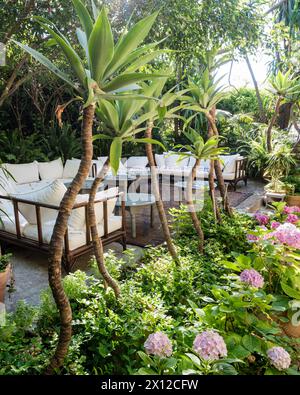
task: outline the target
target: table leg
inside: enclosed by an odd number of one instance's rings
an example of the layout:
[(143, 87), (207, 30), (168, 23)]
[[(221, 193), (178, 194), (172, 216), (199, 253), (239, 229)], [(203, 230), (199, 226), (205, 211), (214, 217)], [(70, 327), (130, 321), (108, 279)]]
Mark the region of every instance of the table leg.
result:
[(154, 205), (150, 205), (150, 211), (151, 209), (150, 216), (150, 225), (152, 229), (153, 227), (154, 223), (153, 225), (154, 220), (153, 215), (154, 217)]
[(130, 211), (131, 221), (131, 229), (132, 237), (135, 238), (136, 238), (136, 216), (135, 209), (134, 211), (131, 207)]

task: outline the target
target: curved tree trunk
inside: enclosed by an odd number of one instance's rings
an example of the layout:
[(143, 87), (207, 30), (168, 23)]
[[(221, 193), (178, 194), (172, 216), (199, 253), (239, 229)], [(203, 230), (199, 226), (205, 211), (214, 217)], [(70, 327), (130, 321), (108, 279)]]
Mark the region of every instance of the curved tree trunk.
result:
[(267, 149), (270, 154), (272, 151), (272, 129), (274, 126), (279, 112), (281, 101), (282, 103), (282, 98), (280, 97), (278, 97), (276, 104), (274, 113), (271, 119), (266, 132), (267, 145)]
[(198, 159), (197, 159), (195, 164), (193, 167), (190, 175), (187, 182), (187, 204), (189, 212), (191, 216), (194, 227), (198, 235), (199, 239), (199, 243), (198, 248), (200, 253), (203, 253), (204, 247), (204, 234), (201, 226), (201, 222), (197, 215), (197, 214), (193, 201), (193, 195), (192, 191), (193, 187), (193, 182), (196, 177), (197, 170), (200, 164), (200, 160)]
[(103, 166), (101, 170), (95, 178), (90, 191), (89, 198), (88, 210), (89, 222), (94, 250), (95, 256), (100, 274), (101, 274), (106, 284), (112, 288), (117, 298), (120, 296), (120, 289), (118, 284), (110, 275), (105, 265), (103, 246), (101, 238), (99, 238), (95, 210), (95, 205), (94, 205), (96, 193), (97, 193), (99, 186), (104, 179), (109, 170), (110, 166), (110, 162), (108, 158)]
[(221, 217), (219, 208), (216, 201), (215, 188), (215, 182), (214, 177), (215, 169), (214, 160), (211, 160), (210, 162), (210, 166), (209, 177), (208, 177), (210, 196), (212, 201), (214, 217), (215, 218), (215, 222), (221, 222)]
[[(178, 262), (178, 259), (174, 244), (173, 244), (168, 224), (168, 220), (165, 211), (162, 199), (160, 194), (159, 187), (158, 176), (155, 162), (152, 148), (152, 144), (146, 143), (146, 152), (151, 171), (151, 177), (154, 195), (155, 195), (156, 205), (161, 223), (168, 250), (174, 261)], [(145, 136), (147, 138), (152, 138), (152, 133), (153, 123), (149, 121)]]
[(252, 79), (256, 94), (259, 110), (259, 120), (264, 123), (268, 122), (267, 121), (266, 115), (264, 109), (262, 100), (258, 85), (256, 78), (249, 59), (248, 55), (246, 53), (245, 58), (246, 62)]
[(88, 176), (90, 169), (93, 155), (92, 132), (93, 121), (95, 109), (92, 104), (83, 110), (83, 115), (82, 130), (81, 134), (82, 138), (82, 155), (79, 170), (61, 201), (60, 208), (54, 228), (50, 244), (50, 251), (48, 272), (49, 276), (49, 282), (53, 295), (56, 304), (60, 314), (60, 325), (61, 325), (58, 343), (55, 353), (51, 359), (49, 365), (46, 370), (45, 374), (51, 374), (62, 366), (65, 357), (67, 353), (72, 334), (72, 310), (68, 299), (63, 288), (61, 276), (61, 262), (63, 253), (64, 241), (64, 237), (67, 230), (68, 221), (77, 196), (81, 189), (84, 182)]
[[(227, 190), (224, 179), (221, 166), (220, 160), (216, 160), (215, 162), (214, 160), (214, 166), (219, 189), (222, 198), (224, 211), (228, 213), (228, 215), (232, 216), (232, 209), (229, 203), (228, 198)], [(210, 129), (211, 129), (210, 136), (212, 135), (212, 134), (218, 138), (219, 134), (215, 121), (214, 111), (212, 114), (206, 114), (206, 116), (208, 120)]]
[(278, 120), (278, 125), (280, 129), (286, 129), (289, 127), (291, 115), (293, 104), (292, 102), (288, 102), (282, 104), (279, 109)]

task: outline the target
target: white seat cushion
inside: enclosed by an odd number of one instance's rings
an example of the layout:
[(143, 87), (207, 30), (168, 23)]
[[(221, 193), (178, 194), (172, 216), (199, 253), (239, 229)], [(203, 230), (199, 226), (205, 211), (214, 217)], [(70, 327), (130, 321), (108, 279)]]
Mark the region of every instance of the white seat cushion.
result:
[(141, 169), (146, 167), (148, 163), (148, 158), (145, 156), (131, 156), (133, 157), (129, 157), (124, 165), (128, 168), (126, 169), (135, 168)]
[(128, 175), (139, 176), (149, 176), (151, 172), (151, 169), (146, 167), (147, 168), (140, 168), (142, 169), (136, 168), (132, 168), (128, 169), (127, 173)]
[(41, 180), (50, 180), (59, 179), (63, 177), (63, 173), (64, 169), (62, 160), (63, 159), (59, 158), (50, 162), (38, 162), (38, 167), (39, 173)]
[(230, 181), (235, 179), (235, 172), (229, 173), (227, 173), (223, 172), (223, 177), (226, 182), (227, 180)]
[[(16, 234), (16, 226), (15, 221), (14, 210), (12, 202), (8, 200), (4, 199), (3, 198), (0, 202), (0, 218), (1, 216), (0, 225), (0, 229), (4, 229), (6, 231), (10, 233)], [(28, 223), (21, 213), (19, 213), (20, 230), (22, 235), (22, 233), (24, 228)]]
[(50, 185), (53, 181), (49, 180), (43, 180), (41, 181), (23, 184), (16, 184), (15, 187), (14, 192), (11, 193), (17, 194), (22, 193), (33, 192), (37, 190), (39, 190), (43, 187)]
[[(68, 223), (71, 228), (75, 229), (79, 229), (81, 230), (85, 228), (85, 207), (80, 207), (82, 208), (73, 209), (70, 217)], [(95, 201), (118, 195), (118, 187), (114, 187), (116, 188), (111, 188), (107, 190), (98, 192), (96, 195)], [(102, 201), (97, 203), (95, 203), (95, 210), (97, 223), (101, 223), (103, 220), (104, 214)], [(107, 203), (107, 213), (109, 217), (114, 210), (117, 198), (113, 199), (109, 199)], [(81, 203), (88, 202), (89, 198), (88, 194), (77, 195), (76, 202), (77, 204)]]
[[(10, 196), (20, 199), (35, 202), (43, 203), (55, 206), (59, 206), (60, 203), (67, 189), (63, 183), (58, 180), (50, 182), (38, 189), (28, 191), (28, 192), (10, 194)], [(30, 224), (35, 224), (37, 223), (35, 206), (31, 204), (18, 203), (19, 210), (26, 219)], [(41, 221), (44, 222), (55, 221), (59, 210), (45, 208), (41, 208)]]
[(198, 178), (202, 179), (210, 177), (209, 176), (209, 171), (206, 171), (200, 168), (199, 170), (198, 168), (197, 174), (196, 172)]
[[(75, 230), (69, 226), (68, 229), (69, 247), (71, 251), (76, 249), (86, 244), (86, 230)], [(44, 244), (50, 244), (51, 239), (55, 222), (51, 221), (43, 224), (42, 232), (43, 240)], [(122, 216), (117, 216), (111, 215), (108, 219), (108, 233), (114, 232), (122, 227)], [(28, 238), (34, 240), (38, 240), (38, 234), (37, 225), (27, 224), (23, 230), (23, 235)], [(102, 237), (104, 234), (104, 225), (100, 223), (97, 227), (99, 237)]]
[(35, 160), (34, 162), (25, 164), (10, 164), (8, 163), (2, 164), (13, 177), (15, 182), (18, 183), (28, 183), (36, 181), (39, 181), (39, 175), (38, 164)]
[(80, 159), (68, 159), (65, 164), (63, 171), (63, 173), (61, 178), (66, 179), (71, 178), (73, 179), (76, 175), (79, 169), (80, 163)]
[[(82, 230), (75, 230), (69, 227), (68, 226), (69, 246), (70, 250), (73, 250), (77, 248), (86, 244), (86, 232)], [(53, 233), (53, 229), (56, 221), (51, 221), (43, 223), (42, 230), (43, 242), (46, 244), (50, 244), (51, 238)], [(27, 224), (23, 230), (23, 235), (28, 238), (34, 240), (38, 240), (38, 232), (37, 225), (31, 224)]]
[(190, 174), (191, 170), (191, 168), (187, 167), (185, 168), (166, 168), (158, 169), (158, 174), (172, 176), (187, 176)]
[[(1, 216), (0, 227), (0, 229), (2, 229), (10, 233), (15, 234), (17, 233), (16, 230), (15, 216)], [(25, 227), (28, 223), (24, 217), (19, 212), (19, 215), (20, 231), (22, 235)]]

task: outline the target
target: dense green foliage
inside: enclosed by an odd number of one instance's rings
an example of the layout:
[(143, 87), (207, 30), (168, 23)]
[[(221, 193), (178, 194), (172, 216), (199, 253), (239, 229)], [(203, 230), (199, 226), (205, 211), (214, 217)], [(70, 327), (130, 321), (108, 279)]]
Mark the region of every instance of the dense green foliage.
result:
[[(222, 225), (214, 225), (209, 207), (201, 215), (206, 236), (205, 255), (199, 255), (197, 245), (198, 241), (184, 206), (178, 210), (173, 210), (176, 244), (180, 257), (180, 266), (176, 265), (162, 247), (150, 248), (140, 262), (136, 262), (130, 250), (122, 260), (109, 253), (106, 259), (112, 273), (121, 283), (122, 295), (119, 301), (115, 299), (112, 291), (106, 291), (94, 264), (95, 276), (89, 276), (79, 271), (66, 277), (64, 281), (64, 288), (70, 300), (73, 312), (73, 336), (71, 346), (61, 373), (74, 374), (118, 374), (158, 372), (157, 364), (170, 373), (181, 373), (188, 370), (204, 374), (279, 374), (268, 363), (265, 351), (273, 345), (282, 346), (290, 353), (293, 363), (286, 373), (297, 374), (295, 362), (300, 345), (299, 340), (290, 338), (282, 332), (276, 314), (287, 311), (289, 297), (278, 289), (273, 289), (274, 282), (265, 276), (267, 286), (263, 289), (251, 288), (240, 282), (235, 273), (252, 266), (264, 273), (264, 264), (270, 268), (273, 261), (279, 270), (278, 251), (273, 253), (268, 250), (267, 255), (261, 254), (261, 258), (251, 262), (258, 254), (252, 251), (255, 246), (248, 243), (246, 234), (259, 231), (251, 217), (236, 214), (233, 218), (223, 217)], [(25, 374), (41, 372), (53, 349), (59, 325), (59, 317), (49, 289), (42, 292), (40, 308), (33, 308), (21, 302), (15, 312), (7, 320), (7, 325), (1, 329), (0, 341), (1, 374)], [(212, 366), (203, 365), (191, 351), (193, 340), (198, 331), (214, 328), (225, 338), (229, 356)], [(143, 345), (148, 335), (158, 331), (166, 333), (173, 342), (174, 355), (167, 364), (143, 353)], [(273, 219), (284, 221), (286, 217), (280, 209)]]

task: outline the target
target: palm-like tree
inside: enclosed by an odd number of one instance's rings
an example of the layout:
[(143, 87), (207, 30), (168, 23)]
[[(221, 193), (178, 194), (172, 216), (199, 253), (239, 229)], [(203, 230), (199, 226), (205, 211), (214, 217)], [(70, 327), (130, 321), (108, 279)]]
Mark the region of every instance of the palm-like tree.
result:
[(283, 102), (289, 102), (293, 103), (299, 100), (300, 88), (300, 81), (299, 77), (294, 77), (291, 75), (291, 71), (287, 71), (285, 74), (280, 71), (276, 74), (278, 75), (273, 76), (268, 80), (271, 86), (270, 91), (277, 96), (274, 112), (271, 119), (266, 131), (267, 145), (268, 152), (271, 153), (272, 151), (272, 129), (274, 126), (277, 117), (279, 113), (280, 107)]
[(68, 220), (75, 202), (76, 197), (89, 173), (93, 154), (92, 133), (94, 115), (97, 101), (118, 96), (125, 100), (131, 100), (134, 95), (128, 95), (124, 98), (123, 90), (135, 90), (139, 81), (148, 80), (159, 76), (136, 72), (141, 66), (156, 57), (161, 52), (156, 50), (157, 42), (140, 46), (152, 27), (157, 15), (155, 13), (143, 19), (123, 34), (115, 44), (110, 24), (104, 7), (99, 13), (93, 6), (93, 17), (80, 0), (72, 0), (83, 29), (77, 29), (77, 38), (83, 50), (82, 56), (76, 52), (69, 41), (53, 23), (44, 18), (36, 17), (35, 19), (48, 33), (66, 59), (68, 68), (68, 72), (63, 71), (41, 53), (26, 45), (13, 40), (18, 45), (53, 73), (71, 86), (84, 103), (81, 135), (82, 139), (82, 155), (79, 170), (62, 200), (50, 244), (49, 269), (49, 281), (55, 301), (60, 313), (61, 329), (56, 350), (47, 369), (47, 373), (51, 373), (60, 367), (68, 350), (72, 332), (72, 311), (61, 281), (61, 261), (63, 252), (64, 236), (67, 229)]
[(203, 139), (194, 129), (190, 128), (183, 132), (189, 142), (187, 145), (177, 145), (176, 148), (180, 148), (186, 152), (179, 152), (180, 157), (179, 161), (191, 157), (195, 159), (195, 163), (188, 178), (187, 185), (187, 204), (194, 226), (199, 238), (199, 252), (203, 254), (204, 244), (204, 234), (202, 229), (201, 222), (197, 214), (193, 199), (193, 182), (196, 177), (198, 169), (202, 160), (217, 160), (219, 155), (226, 149), (218, 147), (218, 138), (215, 136), (210, 137), (205, 143)]
[[(101, 133), (94, 136), (94, 140), (99, 139), (108, 139), (112, 141), (108, 158), (94, 180), (90, 192), (88, 209), (92, 240), (95, 247), (95, 255), (98, 265), (99, 270), (107, 284), (114, 290), (116, 297), (120, 296), (120, 289), (116, 281), (110, 275), (105, 265), (102, 242), (98, 235), (94, 203), (97, 191), (100, 184), (104, 179), (111, 167), (114, 173), (117, 173), (122, 154), (122, 147), (127, 142), (159, 144), (163, 145), (159, 142), (153, 139), (137, 138), (136, 135), (142, 132), (146, 129), (145, 122), (150, 118), (155, 116), (155, 111), (145, 113), (141, 112), (143, 106), (146, 100), (150, 100), (152, 98), (147, 99), (145, 95), (141, 96), (137, 99), (133, 99), (129, 101), (119, 100), (103, 100), (98, 103), (96, 110), (97, 119), (101, 122)], [(143, 91), (148, 95), (153, 94), (153, 89), (148, 89)]]
[[(215, 81), (215, 74), (211, 73), (212, 67), (209, 63), (198, 80), (189, 79), (188, 82), (187, 87), (191, 94), (183, 97), (188, 106), (186, 108), (195, 112), (187, 121), (187, 125), (199, 112), (203, 112), (209, 124), (209, 137), (214, 136), (218, 137), (219, 135), (214, 115), (216, 106), (226, 95), (223, 86), (219, 86), (220, 79)], [(215, 160), (212, 164), (210, 174), (210, 185), (213, 185), (213, 181), (214, 177), (213, 172), (215, 171), (221, 195), (223, 200), (224, 210), (231, 214), (231, 209), (228, 202), (227, 195), (227, 191), (223, 177), (221, 165), (219, 160)], [(210, 192), (213, 196), (213, 191)]]
[(174, 244), (173, 244), (166, 214), (162, 198), (160, 193), (158, 176), (151, 142), (152, 136), (152, 132), (155, 122), (156, 121), (162, 118), (181, 118), (177, 114), (178, 111), (185, 106), (182, 105), (171, 107), (176, 100), (180, 100), (187, 91), (188, 90), (184, 90), (174, 93), (174, 88), (162, 95), (162, 92), (167, 79), (160, 79), (152, 82), (150, 87), (154, 88), (153, 93), (160, 101), (159, 108), (156, 103), (152, 101), (147, 101), (144, 106), (145, 112), (152, 115), (148, 118), (146, 131), (145, 132), (145, 136), (148, 140), (146, 143), (146, 152), (151, 171), (151, 181), (157, 209), (167, 246), (170, 254), (176, 263), (178, 262), (178, 258)]

